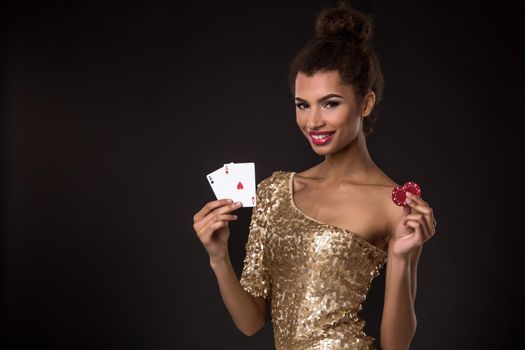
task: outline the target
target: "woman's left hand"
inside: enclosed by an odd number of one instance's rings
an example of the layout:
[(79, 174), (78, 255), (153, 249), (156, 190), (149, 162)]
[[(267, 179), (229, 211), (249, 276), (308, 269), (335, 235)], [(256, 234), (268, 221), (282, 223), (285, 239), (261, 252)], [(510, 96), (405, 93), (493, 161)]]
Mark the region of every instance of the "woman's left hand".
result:
[(435, 221), (432, 208), (420, 197), (407, 191), (406, 203), (409, 205), (403, 206), (403, 216), (396, 228), (393, 236), (389, 245), (390, 249), (390, 253), (403, 258), (408, 258), (412, 252), (419, 248), (435, 234)]

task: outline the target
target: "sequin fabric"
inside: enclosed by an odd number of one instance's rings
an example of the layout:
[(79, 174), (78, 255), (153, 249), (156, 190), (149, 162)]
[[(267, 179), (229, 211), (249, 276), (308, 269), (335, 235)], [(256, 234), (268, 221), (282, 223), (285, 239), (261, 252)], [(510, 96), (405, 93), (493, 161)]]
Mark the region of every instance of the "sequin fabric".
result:
[(294, 203), (292, 182), (295, 172), (276, 170), (256, 186), (257, 202), (253, 209), (240, 284), (251, 295), (267, 299), (270, 303), (276, 350), (375, 349), (374, 338), (365, 334), (363, 328), (365, 323), (358, 315), (373, 280), (387, 260), (387, 253), (359, 236), (347, 230), (320, 222), (300, 210)]

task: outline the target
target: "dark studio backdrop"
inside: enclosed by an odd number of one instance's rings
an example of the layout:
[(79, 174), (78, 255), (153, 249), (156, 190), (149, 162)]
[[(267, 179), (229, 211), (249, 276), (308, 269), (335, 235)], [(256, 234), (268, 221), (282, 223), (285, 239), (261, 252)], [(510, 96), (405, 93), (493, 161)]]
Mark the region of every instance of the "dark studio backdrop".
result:
[[(290, 59), (312, 36), (316, 14), (331, 1), (194, 2), (143, 1), (122, 3), (76, 1), (63, 3), (22, 4), (3, 12), (4, 40), (2, 96), (4, 176), (1, 288), (1, 349), (273, 349), (272, 323), (250, 338), (238, 331), (225, 308), (206, 253), (193, 230), (193, 214), (215, 197), (204, 176), (227, 162), (255, 162), (257, 183), (276, 170), (302, 171), (321, 161), (295, 125), (295, 107), (286, 80)], [(419, 266), (416, 308), (418, 327), (411, 349), (506, 349), (524, 346), (518, 320), (521, 304), (519, 251), (522, 244), (518, 203), (522, 178), (518, 172), (520, 128), (517, 123), (522, 117), (522, 61), (519, 12), (507, 2), (353, 1), (355, 7), (372, 15), (375, 25), (373, 44), (378, 53), (386, 80), (383, 104), (376, 129), (367, 142), (372, 158), (398, 184), (412, 179), (420, 184), (438, 222), (436, 236), (425, 245)], [(379, 341), (379, 327), (384, 295), (385, 269), (374, 281), (361, 315), (366, 321), (365, 330)], [(239, 221), (232, 223), (229, 249), (236, 272), (240, 275), (252, 208), (241, 208)]]

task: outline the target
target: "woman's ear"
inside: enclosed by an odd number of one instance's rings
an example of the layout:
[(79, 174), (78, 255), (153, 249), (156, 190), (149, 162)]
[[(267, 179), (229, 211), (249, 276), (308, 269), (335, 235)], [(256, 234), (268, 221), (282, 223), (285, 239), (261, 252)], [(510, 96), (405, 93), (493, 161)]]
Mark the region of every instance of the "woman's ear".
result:
[(376, 98), (375, 94), (373, 91), (369, 91), (365, 97), (364, 96), (363, 103), (362, 116), (365, 117), (369, 116), (372, 111), (375, 104)]

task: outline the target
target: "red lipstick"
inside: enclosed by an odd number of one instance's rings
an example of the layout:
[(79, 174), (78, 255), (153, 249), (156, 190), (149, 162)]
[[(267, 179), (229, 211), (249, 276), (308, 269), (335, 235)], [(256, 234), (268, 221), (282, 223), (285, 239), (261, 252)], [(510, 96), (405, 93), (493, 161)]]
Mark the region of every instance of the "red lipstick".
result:
[(309, 131), (308, 133), (310, 137), (311, 142), (316, 145), (323, 145), (327, 143), (333, 138), (333, 133), (334, 135), (335, 131)]

